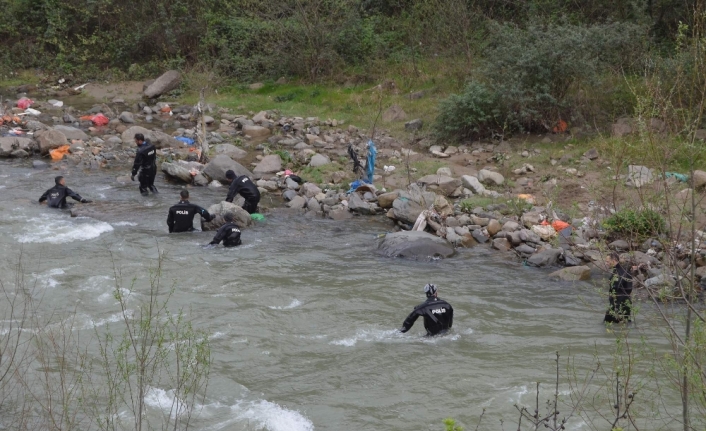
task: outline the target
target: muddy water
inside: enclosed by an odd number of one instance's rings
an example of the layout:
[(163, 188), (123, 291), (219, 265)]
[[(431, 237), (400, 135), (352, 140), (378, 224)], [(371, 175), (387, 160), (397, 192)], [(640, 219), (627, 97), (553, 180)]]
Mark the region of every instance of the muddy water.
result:
[[(27, 163), (0, 163), (0, 219), (0, 269), (6, 279), (21, 249), (28, 272), (44, 296), (43, 311), (61, 316), (75, 311), (84, 322), (83, 328), (104, 327), (120, 320), (113, 295), (111, 252), (124, 273), (137, 276), (137, 289), (145, 289), (148, 269), (154, 264), (158, 248), (166, 252), (165, 279), (177, 283), (171, 306), (188, 308), (196, 327), (210, 333), (214, 363), (206, 402), (193, 423), (196, 430), (440, 430), (442, 418), (455, 417), (472, 429), (483, 407), (487, 410), (483, 421), (494, 430), (502, 417), (510, 425), (516, 417), (513, 403), (533, 403), (532, 384), (536, 381), (553, 382), (553, 352), (574, 356), (588, 367), (594, 350), (607, 356), (615, 340), (601, 323), (602, 300), (591, 284), (570, 285), (548, 282), (545, 273), (508, 260), (484, 247), (461, 252), (456, 258), (437, 262), (410, 262), (381, 258), (374, 254), (375, 236), (389, 227), (368, 217), (342, 223), (272, 212), (265, 222), (243, 232), (243, 246), (233, 249), (201, 249), (213, 236), (208, 232), (168, 235), (165, 221), (168, 207), (176, 201), (178, 187), (158, 181), (161, 195), (141, 197), (135, 185), (119, 186), (112, 181), (118, 173), (66, 173), (68, 186), (96, 202), (91, 206), (105, 216), (94, 218), (70, 218), (68, 213), (34, 203), (58, 172), (32, 170)], [(454, 330), (442, 338), (424, 338), (421, 320), (407, 335), (395, 332), (411, 308), (423, 299), (422, 285), (434, 281), (455, 310)], [(206, 206), (223, 198), (226, 189), (198, 189), (192, 191), (192, 202)], [(149, 399), (153, 411), (171, 388), (154, 388)], [(576, 417), (569, 429), (589, 429)]]

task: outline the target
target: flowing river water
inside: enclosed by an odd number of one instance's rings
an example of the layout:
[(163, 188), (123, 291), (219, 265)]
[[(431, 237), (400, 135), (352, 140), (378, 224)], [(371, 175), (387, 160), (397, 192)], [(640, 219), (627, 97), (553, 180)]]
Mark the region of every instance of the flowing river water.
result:
[[(486, 247), (463, 250), (449, 260), (417, 263), (375, 255), (376, 235), (391, 228), (380, 219), (360, 217), (343, 223), (273, 211), (265, 221), (243, 231), (243, 245), (234, 249), (201, 249), (213, 233), (167, 234), (166, 210), (177, 201), (179, 186), (168, 184), (158, 175), (159, 196), (140, 197), (136, 183), (121, 186), (114, 181), (119, 172), (68, 172), (66, 185), (95, 202), (89, 205), (108, 215), (108, 219), (71, 218), (68, 212), (37, 205), (36, 201), (61, 171), (32, 169), (29, 162), (0, 162), (0, 218), (0, 269), (8, 281), (21, 249), (28, 276), (43, 294), (42, 309), (60, 316), (75, 312), (89, 329), (120, 321), (118, 305), (111, 292), (114, 288), (112, 258), (128, 278), (136, 276), (138, 290), (144, 287), (159, 250), (166, 252), (164, 278), (177, 286), (169, 308), (185, 308), (196, 327), (209, 333), (213, 362), (206, 401), (193, 421), (193, 430), (439, 430), (443, 418), (454, 417), (472, 430), (484, 407), (486, 429), (498, 429), (501, 417), (509, 430), (516, 425), (515, 403), (534, 404), (534, 381), (554, 384), (554, 351), (590, 368), (594, 351), (609, 357), (616, 339), (601, 323), (605, 298), (599, 295), (595, 284), (550, 282), (545, 271), (529, 268)], [(422, 286), (433, 281), (456, 311), (451, 334), (437, 338), (425, 338), (421, 319), (407, 335), (396, 332), (412, 307), (423, 300)], [(223, 199), (227, 189), (194, 188), (190, 201), (206, 207)], [(569, 429), (589, 429), (577, 416)], [(159, 388), (151, 400), (170, 388)], [(264, 197), (263, 206), (275, 206)]]

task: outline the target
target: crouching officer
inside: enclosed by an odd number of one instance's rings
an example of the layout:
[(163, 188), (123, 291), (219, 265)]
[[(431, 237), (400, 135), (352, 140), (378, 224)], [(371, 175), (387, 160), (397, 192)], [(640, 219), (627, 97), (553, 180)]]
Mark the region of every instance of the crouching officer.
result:
[(228, 170), (225, 174), (226, 178), (230, 180), (231, 184), (226, 199), (227, 202), (232, 202), (236, 195), (240, 194), (245, 200), (242, 208), (250, 214), (256, 213), (261, 196), (257, 187), (247, 175), (237, 176), (233, 170)]
[(192, 204), (188, 201), (189, 193), (186, 189), (180, 192), (181, 199), (179, 203), (171, 207), (169, 210), (167, 221), (170, 233), (193, 231), (193, 219), (197, 213), (207, 221), (213, 220), (214, 216), (208, 213), (208, 211), (198, 205)]
[(222, 241), (225, 247), (233, 247), (241, 245), (241, 231), (238, 225), (233, 222), (233, 215), (230, 213), (226, 213), (223, 217), (226, 222), (224, 225), (219, 228), (213, 239), (209, 244), (214, 246), (218, 244)]
[(47, 200), (48, 207), (59, 208), (66, 208), (73, 204), (67, 204), (66, 200), (67, 196), (82, 203), (89, 203), (93, 201), (84, 198), (67, 187), (63, 176), (57, 176), (55, 179), (55, 186), (46, 191), (39, 199), (40, 204)]
[(410, 315), (404, 321), (400, 332), (405, 333), (413, 326), (418, 317), (423, 316), (424, 320), (424, 326), (429, 336), (440, 334), (445, 332), (452, 327), (453, 319), (453, 309), (449, 303), (444, 300), (437, 297), (437, 287), (433, 284), (425, 284), (424, 289), (427, 299), (426, 301), (416, 306)]

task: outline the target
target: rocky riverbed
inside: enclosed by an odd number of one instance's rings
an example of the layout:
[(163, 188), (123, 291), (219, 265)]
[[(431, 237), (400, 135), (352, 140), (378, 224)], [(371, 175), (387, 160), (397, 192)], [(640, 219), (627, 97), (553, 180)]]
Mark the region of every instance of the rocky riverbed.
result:
[[(356, 179), (348, 153), (351, 148), (364, 164), (369, 136), (367, 132), (340, 120), (280, 115), (277, 111), (241, 113), (207, 104), (204, 115), (194, 106), (159, 101), (155, 98), (173, 88), (178, 79), (172, 72), (144, 85), (144, 99), (133, 104), (119, 98), (80, 111), (42, 92), (39, 97), (16, 88), (16, 98), (4, 104), (0, 143), (0, 158), (29, 159), (35, 168), (62, 171), (102, 170), (115, 174), (115, 182), (130, 182), (128, 172), (135, 153), (134, 135), (141, 132), (159, 148), (159, 168), (169, 180), (190, 187), (226, 187), (225, 172), (230, 169), (253, 178), (264, 195), (272, 197), (262, 207), (285, 206), (308, 216), (344, 220), (354, 217), (378, 217), (390, 219), (390, 235), (380, 237), (380, 252), (386, 255), (422, 259), (450, 257), (454, 247), (488, 246), (530, 266), (562, 268), (550, 274), (562, 280), (584, 280), (605, 269), (603, 262), (607, 250), (617, 250), (627, 260), (646, 266), (640, 277), (645, 286), (674, 285), (676, 278), (663, 268), (664, 252), (656, 238), (635, 244), (621, 238), (607, 243), (600, 221), (611, 212), (595, 207), (574, 218), (553, 209), (551, 199), (539, 206), (535, 194), (542, 187), (556, 185), (556, 179), (540, 182), (536, 167), (530, 161), (540, 150), (518, 150), (504, 141), (458, 146), (423, 146), (418, 142), (404, 142), (381, 131), (374, 136), (378, 154), (373, 184), (350, 185)], [(562, 167), (563, 159), (552, 159), (551, 163), (570, 177), (591, 179), (602, 162), (595, 148), (582, 155), (580, 168)], [(696, 171), (689, 187), (672, 178), (676, 198), (684, 204), (694, 190), (701, 190), (706, 184), (706, 172)], [(647, 166), (631, 166), (624, 181), (638, 189), (654, 182), (656, 174)], [(454, 171), (446, 166), (421, 176), (410, 167), (410, 161), (445, 160), (457, 162)], [(496, 163), (514, 156), (528, 160), (511, 172), (515, 184), (511, 190)], [(242, 225), (251, 223), (247, 215), (224, 202), (208, 208), (217, 215), (235, 210)], [(697, 278), (706, 274), (706, 246), (699, 238)], [(207, 163), (200, 163), (199, 127), (203, 119)], [(467, 204), (470, 197), (490, 198), (494, 203), (474, 206)], [(100, 216), (100, 211), (81, 207), (74, 215)], [(391, 232), (411, 230), (422, 221), (423, 227), (413, 234), (396, 235)], [(218, 228), (220, 219), (203, 225), (204, 231)], [(412, 120), (405, 125), (411, 130), (418, 128), (421, 120)], [(286, 169), (302, 176), (302, 182), (294, 181)], [(677, 258), (688, 265), (687, 251)], [(613, 133), (627, 133), (625, 126)], [(386, 168), (395, 165), (398, 172)]]

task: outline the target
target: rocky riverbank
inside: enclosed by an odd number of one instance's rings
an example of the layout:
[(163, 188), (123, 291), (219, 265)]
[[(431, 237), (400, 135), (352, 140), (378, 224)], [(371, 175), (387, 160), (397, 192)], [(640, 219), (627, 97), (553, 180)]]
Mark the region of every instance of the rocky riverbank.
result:
[[(209, 104), (203, 117), (196, 107), (147, 99), (130, 104), (119, 98), (79, 111), (57, 99), (31, 100), (32, 94), (19, 94), (4, 106), (0, 143), (0, 158), (32, 158), (35, 168), (124, 171), (115, 177), (117, 182), (131, 181), (124, 173), (135, 155), (134, 134), (143, 133), (159, 150), (160, 169), (171, 181), (189, 186), (222, 187), (227, 169), (253, 178), (263, 194), (276, 198), (272, 202), (312, 216), (343, 220), (353, 217), (377, 216), (389, 218), (391, 231), (419, 230), (413, 235), (389, 235), (381, 240), (380, 251), (386, 255), (419, 258), (451, 256), (453, 248), (486, 245), (535, 267), (563, 267), (550, 275), (565, 280), (587, 280), (594, 270), (605, 270), (603, 262), (607, 249), (621, 252), (624, 258), (648, 268), (640, 276), (646, 286), (674, 285), (676, 277), (663, 268), (664, 252), (656, 238), (638, 244), (620, 239), (607, 243), (600, 221), (611, 212), (587, 208), (584, 214), (573, 218), (552, 208), (552, 201), (544, 199), (547, 205), (536, 205), (534, 193), (557, 183), (556, 179), (540, 181), (538, 170), (530, 161), (541, 152), (537, 149), (517, 149), (507, 142), (491, 142), (460, 146), (422, 146), (418, 141), (406, 143), (379, 131), (375, 137), (378, 160), (373, 183), (349, 189), (355, 177), (349, 157), (350, 147), (364, 164), (369, 134), (340, 120), (280, 115), (277, 111), (238, 113)], [(594, 148), (582, 155), (580, 168), (566, 167), (564, 158), (551, 158), (551, 165), (572, 178), (592, 178), (592, 172), (605, 165)], [(636, 189), (654, 183), (656, 174), (646, 166), (631, 166), (624, 180)], [(175, 75), (166, 75), (144, 85), (145, 97), (156, 97), (174, 87)], [(691, 188), (680, 186), (677, 178), (671, 181), (682, 201), (706, 184), (706, 173), (697, 171), (691, 180)], [(514, 156), (528, 160), (509, 172), (514, 178), (511, 190), (496, 163)], [(431, 172), (420, 172), (410, 164), (441, 160), (455, 162), (453, 170), (443, 166)], [(205, 146), (208, 162), (200, 164), (197, 136), (202, 118), (207, 128)], [(706, 275), (706, 246), (700, 243), (697, 276)], [(223, 202), (208, 209), (215, 214), (236, 210)], [(286, 170), (294, 170), (304, 181), (294, 181)], [(419, 119), (406, 123), (410, 131), (419, 127)], [(219, 219), (203, 226), (206, 230), (218, 228)], [(237, 212), (242, 224), (250, 223), (247, 215)], [(473, 203), (479, 196), (493, 203)], [(678, 258), (687, 262), (687, 254)]]

